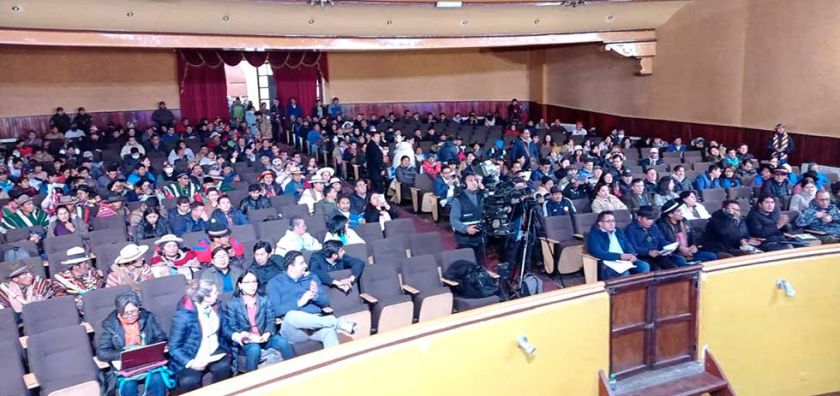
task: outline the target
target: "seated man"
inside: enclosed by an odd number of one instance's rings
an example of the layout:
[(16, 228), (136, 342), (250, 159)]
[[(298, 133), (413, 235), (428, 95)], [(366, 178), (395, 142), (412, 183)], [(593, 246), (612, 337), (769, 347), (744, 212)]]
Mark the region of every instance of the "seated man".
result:
[(314, 213), (314, 205), (324, 198), (324, 190), (326, 181), (320, 175), (315, 175), (310, 178), (310, 184), (311, 188), (304, 190), (297, 204), (306, 204), (310, 214)]
[(621, 197), (622, 201), (632, 213), (636, 213), (642, 206), (646, 206), (653, 205), (653, 199), (652, 194), (645, 189), (645, 184), (643, 180), (638, 178), (634, 178), (631, 183), (631, 188), (629, 192)]
[(794, 247), (792, 241), (787, 241), (784, 233), (790, 231), (790, 217), (786, 214), (781, 214), (776, 207), (776, 201), (773, 196), (763, 194), (759, 196), (756, 206), (750, 210), (746, 220), (747, 226), (751, 237), (762, 239), (762, 244), (758, 247), (764, 251), (769, 251), (786, 249), (790, 249)]
[(221, 195), (218, 200), (218, 207), (211, 213), (211, 219), (221, 223), (228, 227), (248, 224), (248, 219), (239, 208), (233, 207), (231, 199), (228, 195)]
[(330, 219), (336, 215), (341, 215), (346, 217), (349, 219), (351, 227), (356, 227), (364, 222), (364, 210), (358, 213), (352, 212), (352, 208), (351, 197), (346, 195), (342, 195), (338, 198), (335, 211), (331, 214), (327, 215)]
[(769, 195), (779, 200), (783, 207), (786, 207), (791, 197), (792, 189), (788, 176), (788, 171), (783, 167), (778, 167), (773, 172), (773, 177), (769, 180), (765, 180), (761, 187), (760, 195)]
[(636, 213), (636, 220), (626, 227), (625, 232), (627, 238), (636, 249), (640, 258), (651, 264), (658, 269), (670, 269), (687, 265), (685, 258), (678, 254), (672, 253), (664, 256), (660, 252), (667, 243), (658, 227), (653, 226), (655, 219), (655, 209), (651, 206), (641, 206)]
[(74, 247), (67, 250), (67, 258), (60, 263), (60, 272), (53, 275), (53, 285), (56, 296), (70, 295), (74, 297), (77, 308), (82, 314), (82, 296), (89, 291), (104, 287), (105, 281), (103, 273), (92, 265), (92, 258), (88, 256), (83, 247)]
[(835, 242), (840, 238), (840, 208), (830, 202), (830, 193), (827, 191), (819, 191), (811, 202), (809, 207), (798, 216), (795, 222), (798, 227), (827, 233), (824, 243)]
[(404, 199), (411, 196), (410, 193), (410, 188), (414, 186), (417, 174), (416, 168), (410, 165), (410, 158), (407, 156), (403, 156), (400, 161), (400, 165), (396, 168), (395, 173), (396, 180), (400, 183), (400, 188), (401, 198)]
[(43, 301), (53, 297), (55, 294), (55, 289), (53, 285), (50, 281), (32, 273), (30, 265), (20, 261), (5, 264), (6, 269), (3, 280), (0, 284), (0, 309), (10, 309), (14, 310), (17, 321), (20, 322), (21, 318), (21, 313), (23, 305), (34, 302)]
[[(313, 254), (310, 259), (310, 272), (316, 275), (322, 285), (336, 287), (347, 293), (355, 281), (359, 279), (365, 267), (365, 262), (360, 259), (346, 255), (342, 242), (337, 240), (329, 240), (324, 242), (322, 250)], [(344, 270), (345, 269), (352, 269), (352, 275), (342, 279), (335, 279), (329, 272)]]
[(254, 183), (249, 185), (248, 190), (248, 196), (241, 200), (239, 206), (240, 211), (247, 216), (249, 210), (263, 209), (272, 207), (271, 202), (267, 197), (262, 194), (262, 189), (259, 184)]
[(206, 265), (211, 263), (212, 259), (212, 252), (218, 247), (225, 247), (228, 251), (232, 260), (240, 260), (244, 259), (244, 247), (239, 241), (232, 237), (230, 229), (223, 224), (212, 218), (209, 222), (207, 230), (208, 238), (202, 240), (195, 246), (191, 249), (196, 253), (196, 256), (201, 263)]
[(720, 179), (722, 171), (719, 165), (713, 164), (709, 166), (709, 167), (707, 172), (698, 176), (695, 180), (694, 186), (696, 190), (710, 189), (717, 188), (722, 188)]
[(649, 149), (648, 157), (641, 160), (639, 165), (645, 168), (663, 164), (663, 159), (659, 157), (659, 149), (655, 147)]
[(599, 260), (617, 261), (618, 260), (629, 261), (633, 263), (635, 267), (621, 273), (619, 273), (602, 263), (599, 263), (599, 279), (604, 280), (614, 277), (647, 272), (651, 271), (648, 263), (638, 259), (636, 255), (636, 250), (626, 237), (622, 230), (616, 228), (615, 218), (612, 211), (603, 211), (598, 214), (597, 221), (592, 227), (586, 240), (587, 252)]
[(727, 200), (722, 203), (722, 208), (714, 213), (707, 224), (704, 236), (705, 241), (704, 248), (716, 253), (721, 257), (729, 257), (733, 255), (742, 255), (754, 252), (762, 242), (755, 238), (751, 238), (746, 224), (741, 218), (741, 211), (738, 202), (734, 200)]
[(291, 171), (292, 180), (288, 182), (284, 188), (283, 194), (293, 196), (296, 201), (300, 200), (302, 194), (304, 190), (304, 184), (301, 170), (296, 168)]
[(18, 197), (13, 200), (18, 209), (12, 212), (4, 209), (3, 217), (0, 221), (0, 232), (5, 234), (8, 230), (24, 228), (40, 225), (46, 228), (49, 224), (48, 216), (46, 212), (35, 206), (31, 196), (25, 194)]
[(563, 191), (557, 186), (552, 186), (550, 192), (550, 198), (543, 204), (543, 214), (545, 217), (565, 215), (573, 215), (576, 211), (573, 202), (563, 196)]
[(290, 228), (282, 238), (277, 243), (274, 255), (286, 256), (286, 253), (290, 251), (305, 251), (303, 250), (313, 251), (320, 250), (322, 247), (318, 241), (307, 232), (307, 227), (304, 220), (300, 217), (294, 215), (290, 220), (289, 226)]
[(683, 204), (677, 200), (669, 200), (662, 206), (660, 218), (656, 224), (662, 234), (666, 244), (675, 242), (679, 242), (680, 246), (674, 254), (678, 254), (688, 261), (709, 261), (717, 259), (717, 254), (706, 251), (700, 251), (693, 231), (689, 223), (685, 221), (681, 208)]
[(448, 208), (449, 204), (456, 194), (456, 187), (458, 184), (458, 180), (451, 168), (445, 166), (437, 177), (434, 182), (434, 191), (439, 200), (441, 207)]
[(267, 293), (276, 315), (283, 317), (283, 321), (280, 331), (280, 335), (291, 343), (298, 343), (311, 339), (321, 342), (325, 348), (336, 346), (340, 343), (336, 331), (340, 330), (352, 335), (355, 331), (356, 324), (350, 321), (339, 319), (332, 315), (321, 316), (322, 308), (329, 307), (328, 294), (320, 287), (318, 277), (306, 271), (307, 265), (300, 251), (293, 250), (286, 253), (284, 260), (286, 268), (285, 272), (274, 277), (267, 286)]

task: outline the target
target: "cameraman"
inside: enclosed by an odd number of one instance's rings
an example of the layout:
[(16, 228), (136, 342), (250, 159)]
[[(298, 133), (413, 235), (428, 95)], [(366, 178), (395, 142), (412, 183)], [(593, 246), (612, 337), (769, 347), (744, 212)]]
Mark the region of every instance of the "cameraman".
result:
[(484, 192), (477, 176), (473, 174), (468, 174), (464, 176), (465, 188), (451, 200), (450, 222), (454, 233), (458, 248), (470, 248), (474, 250), (478, 265), (485, 267), (485, 231), (481, 226), (484, 207)]

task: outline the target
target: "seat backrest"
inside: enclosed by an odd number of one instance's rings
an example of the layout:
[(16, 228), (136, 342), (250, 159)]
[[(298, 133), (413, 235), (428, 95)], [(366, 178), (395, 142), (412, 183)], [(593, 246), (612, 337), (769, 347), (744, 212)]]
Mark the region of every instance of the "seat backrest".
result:
[(617, 228), (624, 228), (628, 226), (632, 222), (633, 218), (631, 212), (628, 210), (615, 210), (614, 215), (615, 219)]
[(351, 244), (344, 246), (345, 255), (356, 258), (361, 260), (367, 264), (369, 255), (368, 254), (368, 249), (366, 244)]
[(289, 224), (288, 220), (282, 219), (280, 220), (266, 221), (255, 224), (257, 235), (260, 239), (275, 243), (284, 235), (289, 228)]
[(417, 234), (412, 234), (409, 238), (410, 249), (412, 256), (417, 256), (426, 254), (430, 254), (434, 255), (443, 250), (441, 233), (437, 231), (433, 231)]
[[(46, 271), (44, 266), (43, 261), (40, 257), (36, 255), (36, 256), (23, 259), (19, 260), (30, 266), (32, 273), (37, 275), (42, 278), (46, 278)], [(3, 273), (8, 273), (4, 271), (13, 263), (11, 262), (0, 262), (0, 271), (3, 271)]]
[[(356, 282), (347, 293), (337, 288), (332, 287), (327, 289), (327, 291), (330, 303), (330, 307), (336, 312), (338, 317), (343, 312), (345, 312), (350, 309), (357, 308), (364, 305), (359, 296), (360, 292), (359, 291), (358, 282)], [(343, 279), (352, 275), (352, 270), (340, 270), (331, 272), (330, 275), (334, 277), (334, 279)]]
[(78, 235), (74, 234), (73, 235), (53, 236), (46, 237), (43, 242), (45, 252), (49, 254), (50, 253), (65, 251), (70, 248), (83, 246), (82, 238)]
[(432, 255), (422, 255), (403, 259), (401, 271), (403, 283), (414, 287), (421, 291), (441, 287), (440, 275), (435, 257)]
[(44, 332), (30, 337), (28, 343), (28, 354), (31, 371), (37, 377), (41, 390), (41, 394), (47, 394), (69, 387), (91, 381), (97, 381), (98, 369), (92, 360), (93, 354), (88, 337), (83, 327), (78, 325), (59, 327), (53, 327)]
[(591, 213), (591, 200), (588, 198), (580, 198), (582, 199), (571, 200), (577, 213)]
[(434, 180), (427, 174), (423, 173), (419, 173), (416, 177), (414, 187), (417, 188), (423, 192), (434, 192)]
[(271, 203), (273, 208), (280, 208), (286, 206), (293, 205), (297, 204), (296, 203), (293, 196), (287, 195), (278, 195), (270, 198)]
[(728, 194), (729, 199), (733, 199), (744, 198), (749, 199), (752, 197), (753, 189), (751, 186), (742, 186), (740, 187), (734, 187), (729, 189)]
[(361, 224), (354, 228), (354, 230), (366, 243), (370, 244), (374, 241), (383, 239), (384, 238), (380, 224), (377, 222), (375, 223), (369, 223)]
[(722, 201), (727, 199), (727, 194), (726, 190), (722, 189), (702, 189), (700, 193), (704, 202), (709, 201)]
[(123, 227), (122, 229), (118, 228), (110, 229), (102, 229), (91, 231), (88, 234), (87, 238), (92, 246), (100, 244), (104, 244), (122, 242), (127, 241), (126, 229)]
[(30, 336), (42, 333), (60, 327), (71, 326), (80, 324), (79, 315), (73, 296), (62, 296), (43, 301), (34, 302), (23, 305), (22, 314), (25, 334)]
[(82, 297), (82, 301), (84, 309), (83, 319), (93, 327), (95, 339), (102, 333), (101, 328), (103, 320), (115, 310), (115, 300), (117, 296), (131, 290), (130, 286), (126, 285), (118, 285), (118, 286), (95, 289), (85, 293)]
[(308, 206), (304, 205), (287, 205), (282, 207), (281, 208), (281, 212), (284, 218), (289, 219), (295, 216), (303, 218), (308, 220), (310, 217)]
[(238, 240), (257, 240), (257, 235), (254, 226), (250, 224), (245, 224), (241, 225), (235, 226), (230, 226), (231, 234), (234, 238)]
[(126, 223), (125, 219), (121, 216), (110, 216), (106, 217), (97, 217), (91, 220), (91, 225), (94, 230), (115, 229), (121, 229), (124, 233), (126, 229)]
[(2, 384), (2, 390), (0, 390), (0, 394), (5, 395), (29, 395), (26, 385), (22, 378), (25, 373), (21, 358), (18, 350), (17, 337), (9, 339), (3, 339), (0, 342), (0, 367), (4, 367), (0, 372), (0, 384)]
[(409, 218), (405, 218), (403, 219), (393, 219), (389, 221), (385, 222), (384, 232), (385, 238), (390, 238), (396, 236), (409, 236), (415, 232), (415, 227), (414, 220)]
[(38, 225), (38, 226), (11, 229), (6, 232), (6, 241), (9, 243), (20, 241), (29, 238), (29, 233), (33, 231), (44, 234), (45, 230), (43, 226)]
[(360, 282), (361, 291), (372, 295), (378, 299), (397, 296), (402, 294), (399, 282), (397, 270), (393, 266), (379, 265), (368, 266), (362, 274)]
[(408, 238), (397, 237), (389, 238), (377, 240), (371, 242), (373, 248), (374, 256), (379, 253), (394, 252), (398, 253), (405, 257), (407, 256), (406, 252), (408, 245)]
[(29, 253), (29, 257), (39, 257), (39, 252), (37, 244), (35, 242), (28, 240), (20, 240), (15, 242), (7, 243), (0, 245), (0, 261), (4, 261), (5, 257), (5, 253), (9, 250), (16, 247)]
[(173, 275), (149, 280), (141, 282), (141, 296), (143, 303), (143, 307), (155, 315), (164, 331), (169, 334), (172, 318), (177, 308), (178, 304), (185, 295), (186, 287), (186, 278), (182, 275)]
[(15, 313), (13, 309), (2, 309), (0, 312), (0, 342), (3, 342), (7, 340), (17, 340), (20, 335)]
[(474, 250), (470, 248), (463, 248), (459, 249), (443, 251), (440, 254), (440, 261), (442, 272), (445, 273), (451, 264), (457, 261), (461, 260), (465, 260), (472, 263), (477, 263)]
[(131, 242), (126, 241), (121, 242), (104, 244), (94, 244), (92, 248), (93, 253), (96, 255), (96, 267), (105, 273), (109, 271), (111, 266), (119, 255), (121, 249)]
[(585, 235), (589, 233), (591, 227), (597, 220), (597, 214), (593, 213), (577, 213), (574, 219), (575, 231), (576, 233)]
[(544, 219), (545, 232), (547, 238), (557, 241), (568, 241), (573, 239), (574, 229), (570, 216), (551, 216)]
[(272, 207), (273, 208), (255, 209), (249, 209), (247, 216), (249, 223), (256, 224), (262, 222), (266, 219), (273, 217), (277, 218), (278, 214), (277, 209)]

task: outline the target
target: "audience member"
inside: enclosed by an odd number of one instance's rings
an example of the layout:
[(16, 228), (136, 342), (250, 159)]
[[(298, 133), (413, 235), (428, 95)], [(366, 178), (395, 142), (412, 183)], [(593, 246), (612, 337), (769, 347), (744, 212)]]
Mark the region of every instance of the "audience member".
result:
[(276, 315), (284, 317), (279, 334), (285, 339), (292, 343), (297, 343), (312, 339), (322, 343), (325, 348), (337, 346), (339, 343), (336, 331), (340, 330), (351, 335), (355, 332), (355, 323), (329, 315), (322, 315), (322, 309), (329, 306), (329, 300), (325, 291), (319, 286), (320, 282), (317, 276), (307, 271), (307, 265), (300, 251), (291, 250), (284, 257), (286, 268), (285, 272), (273, 278), (267, 286), (268, 297), (272, 304)]
[(205, 373), (211, 373), (213, 382), (218, 382), (230, 377), (232, 372), (228, 341), (231, 337), (224, 337), (224, 317), (220, 315), (221, 305), (218, 299), (220, 293), (218, 284), (209, 279), (193, 280), (187, 288), (186, 294), (179, 304), (173, 317), (168, 345), (170, 361), (169, 365), (177, 380), (177, 392), (182, 393), (197, 389), (202, 386)]
[[(632, 181), (630, 191), (622, 196), (621, 201), (625, 204), (627, 209), (634, 213), (636, 213), (640, 207), (653, 205), (654, 203), (651, 193), (647, 192), (645, 189), (643, 180), (637, 178)], [(622, 208), (613, 207), (610, 209), (599, 209), (599, 211), (604, 210), (617, 210)], [(593, 212), (598, 213), (594, 209)], [(593, 200), (593, 207), (595, 202)], [(614, 196), (612, 193), (610, 196)]]
[(810, 206), (810, 203), (814, 198), (818, 190), (817, 186), (812, 180), (805, 178), (798, 184), (801, 186), (801, 190), (790, 198), (789, 210), (793, 211), (802, 212)]
[(5, 265), (5, 270), (3, 275), (4, 279), (0, 284), (0, 309), (11, 309), (16, 313), (16, 318), (20, 323), (21, 317), (20, 315), (23, 305), (34, 302), (43, 301), (48, 299), (54, 296), (56, 292), (54, 286), (50, 281), (32, 273), (31, 265), (21, 261), (17, 260)]
[(142, 245), (137, 245), (132, 243), (123, 247), (111, 268), (106, 281), (106, 286), (109, 287), (124, 285), (130, 286), (136, 292), (140, 292), (140, 282), (154, 278), (150, 265), (146, 261), (144, 256), (148, 250), (148, 246)]
[(722, 257), (725, 255), (742, 255), (756, 252), (758, 247), (763, 243), (759, 239), (750, 237), (749, 231), (746, 222), (742, 220), (740, 207), (737, 201), (731, 200), (727, 200), (722, 203), (722, 208), (714, 213), (707, 224), (704, 234), (704, 248), (709, 250), (717, 254)]
[(168, 341), (165, 333), (154, 314), (142, 308), (140, 298), (136, 293), (129, 291), (116, 296), (114, 303), (116, 309), (109, 314), (103, 321), (101, 325), (101, 333), (95, 337), (96, 346), (95, 351), (96, 356), (100, 361), (111, 363), (106, 375), (106, 384), (117, 389), (106, 390), (105, 394), (111, 394), (112, 390), (117, 390), (120, 396), (135, 396), (139, 394), (138, 389), (141, 383), (144, 385), (144, 395), (151, 396), (166, 396), (167, 387), (164, 377), (163, 368), (157, 368), (146, 371), (140, 378), (120, 376), (119, 365), (123, 351)]
[(826, 191), (818, 191), (815, 195), (808, 208), (801, 212), (795, 222), (798, 227), (821, 232), (826, 233), (828, 238), (824, 238), (824, 242), (836, 242), (840, 235), (840, 209), (835, 205), (830, 202), (830, 193)]
[(75, 206), (76, 198), (68, 196), (63, 196), (59, 198), (58, 204), (53, 221), (50, 222), (47, 230), (46, 235), (50, 237), (68, 235), (77, 235), (82, 237), (86, 237), (88, 233), (88, 226), (81, 217), (76, 216)]
[(720, 178), (722, 173), (720, 166), (716, 164), (709, 165), (709, 167), (707, 172), (698, 176), (695, 180), (694, 187), (696, 190), (711, 189), (723, 188), (721, 184)]
[(638, 208), (635, 221), (626, 227), (625, 234), (630, 243), (637, 252), (637, 256), (649, 264), (655, 269), (670, 269), (687, 265), (686, 261), (681, 255), (666, 252), (662, 253), (667, 243), (659, 228), (654, 226), (654, 222), (656, 219), (654, 206), (645, 205)]
[(773, 178), (769, 180), (765, 180), (761, 187), (761, 194), (771, 196), (780, 200), (784, 207), (789, 201), (791, 196), (792, 190), (790, 182), (788, 178), (788, 171), (783, 167), (779, 167), (774, 170), (773, 174)]
[[(597, 222), (592, 227), (586, 239), (586, 246), (589, 254), (600, 260), (599, 265), (599, 279), (604, 280), (615, 277), (646, 272), (650, 272), (650, 264), (637, 258), (636, 250), (627, 238), (622, 230), (616, 228), (615, 218), (612, 211), (606, 210), (598, 213)], [(602, 261), (620, 261), (630, 261), (634, 267), (620, 273), (604, 263)]]
[(193, 278), (193, 274), (201, 268), (201, 264), (193, 251), (181, 247), (182, 239), (172, 234), (167, 234), (155, 241), (156, 250), (150, 262), (150, 267), (155, 278), (160, 277), (178, 274), (184, 275), (188, 280)]
[(60, 262), (60, 266), (54, 270), (61, 271), (53, 274), (53, 288), (56, 296), (70, 295), (74, 297), (79, 312), (83, 314), (82, 296), (88, 292), (105, 286), (105, 281), (102, 272), (94, 267), (91, 262), (92, 258), (88, 255), (83, 247), (72, 247), (66, 251), (66, 259)]
[(301, 197), (298, 201), (298, 204), (305, 204), (309, 210), (310, 214), (314, 213), (314, 205), (325, 197), (323, 193), (326, 181), (320, 175), (315, 175), (310, 178), (310, 188), (303, 191)]
[(0, 233), (5, 233), (13, 229), (26, 228), (36, 226), (49, 227), (49, 221), (47, 213), (39, 208), (36, 207), (32, 199), (29, 195), (22, 195), (13, 200), (18, 210), (4, 210), (2, 220), (0, 220)]
[(688, 222), (684, 220), (683, 213), (680, 209), (683, 204), (678, 200), (670, 200), (662, 205), (660, 219), (656, 221), (656, 225), (659, 229), (667, 245), (675, 242), (679, 242), (679, 248), (672, 254), (677, 254), (683, 257), (687, 262), (698, 262), (709, 261), (717, 259), (717, 255), (711, 252), (699, 250), (698, 241), (693, 230)]
[(591, 203), (592, 212), (597, 214), (605, 211), (628, 210), (628, 208), (621, 200), (611, 193), (608, 185), (600, 184), (595, 187), (595, 195)]
[(212, 252), (211, 266), (202, 270), (199, 276), (200, 279), (207, 279), (211, 280), (219, 286), (218, 292), (229, 297), (233, 293), (235, 286), (235, 281), (242, 273), (241, 268), (231, 265), (231, 257), (227, 249), (223, 247), (216, 247)]
[(780, 123), (776, 125), (774, 135), (768, 140), (768, 148), (771, 152), (772, 157), (778, 159), (779, 163), (783, 164), (788, 162), (788, 155), (794, 151), (795, 147), (793, 139), (787, 133), (785, 125)]
[(557, 185), (550, 188), (550, 196), (543, 205), (543, 214), (545, 217), (565, 215), (575, 215), (576, 210), (573, 202), (567, 198), (563, 196), (563, 192)]
[(330, 221), (328, 225), (328, 229), (324, 239), (325, 242), (332, 240), (336, 240), (342, 242), (343, 245), (354, 244), (365, 244), (365, 242), (354, 230), (349, 227), (349, 219), (342, 215), (335, 215)]
[(211, 213), (211, 219), (214, 220), (227, 227), (242, 225), (248, 224), (248, 220), (244, 213), (238, 208), (233, 207), (230, 197), (227, 195), (221, 195), (218, 199), (218, 207)]
[(256, 275), (259, 282), (259, 293), (264, 295), (266, 286), (271, 279), (283, 271), (282, 256), (272, 255), (273, 247), (271, 243), (266, 241), (259, 241), (254, 245), (253, 252), (253, 261), (247, 269)]
[[(329, 240), (324, 243), (322, 250), (313, 254), (310, 259), (309, 268), (311, 273), (315, 274), (320, 281), (322, 285), (329, 287), (336, 287), (347, 293), (353, 285), (361, 276), (366, 266), (366, 262), (358, 258), (348, 256), (343, 247), (345, 245), (338, 240)], [(340, 279), (335, 278), (330, 273), (336, 271), (344, 270), (346, 269), (352, 270), (350, 276)]]
[(400, 216), (400, 214), (395, 207), (391, 207), (385, 198), (382, 194), (375, 193), (370, 196), (370, 201), (364, 211), (364, 218), (366, 223), (374, 223), (379, 222), (384, 230), (384, 223)]
[(267, 197), (262, 194), (262, 189), (259, 184), (254, 183), (248, 186), (248, 196), (244, 198), (240, 201), (239, 208), (242, 213), (247, 216), (250, 210), (255, 210), (271, 208), (272, 207), (271, 202)]
[(684, 219), (688, 220), (707, 219), (711, 217), (704, 205), (698, 202), (696, 193), (693, 191), (684, 191), (679, 194), (679, 199), (683, 204), (680, 208)]
[(154, 206), (146, 208), (143, 212), (142, 220), (134, 227), (133, 237), (134, 235), (134, 242), (139, 243), (145, 239), (159, 238), (167, 234), (172, 234), (173, 232), (168, 222), (164, 217), (163, 219), (157, 209)]
[(288, 223), (290, 228), (285, 234), (277, 243), (274, 255), (286, 256), (287, 252), (292, 251), (316, 251), (322, 248), (321, 244), (307, 232), (307, 226), (305, 220), (300, 217), (293, 216)]
[(768, 251), (794, 248), (792, 244), (788, 242), (784, 232), (790, 232), (790, 218), (787, 214), (783, 214), (778, 211), (776, 207), (776, 201), (773, 196), (765, 195), (760, 195), (755, 206), (750, 211), (746, 218), (746, 221), (750, 236), (759, 240), (763, 243), (758, 247), (763, 251)]
[(236, 238), (232, 237), (230, 229), (220, 222), (216, 221), (215, 219), (211, 219), (208, 226), (207, 231), (208, 238), (200, 240), (197, 245), (192, 248), (201, 264), (209, 264), (212, 260), (212, 253), (217, 247), (222, 247), (228, 250), (229, 256), (236, 261), (241, 261), (244, 257), (244, 247)]
[(248, 270), (237, 277), (235, 291), (232, 299), (228, 300), (225, 305), (223, 334), (229, 337), (232, 342), (233, 356), (245, 355), (245, 362), (242, 371), (247, 372), (256, 370), (261, 360), (261, 356), (269, 350), (273, 350), (279, 353), (285, 361), (296, 356), (289, 342), (281, 336), (276, 333), (275, 313), (272, 305), (268, 298), (259, 293), (259, 278), (253, 271)]

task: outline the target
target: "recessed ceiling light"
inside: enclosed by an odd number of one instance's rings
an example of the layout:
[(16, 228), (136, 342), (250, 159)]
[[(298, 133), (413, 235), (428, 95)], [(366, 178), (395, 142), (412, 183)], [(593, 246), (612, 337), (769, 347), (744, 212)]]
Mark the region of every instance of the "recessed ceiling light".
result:
[(308, 20), (308, 24), (314, 24), (315, 22), (315, 20), (311, 18), (311, 19)]
[(614, 17), (613, 15), (609, 15), (605, 18), (606, 22), (612, 22), (614, 21)]
[(227, 15), (226, 15), (222, 17), (222, 20), (225, 21), (229, 21), (230, 19), (231, 18)]
[(470, 22), (467, 20), (462, 20), (460, 21), (461, 25), (466, 25)]
[(126, 14), (127, 17), (133, 17), (134, 15), (133, 11), (128, 11)]
[(540, 19), (539, 18), (534, 20), (534, 24), (538, 24), (540, 23)]
[(19, 12), (21, 11), (21, 7), (18, 5), (13, 5), (11, 8), (12, 11), (15, 12)]

